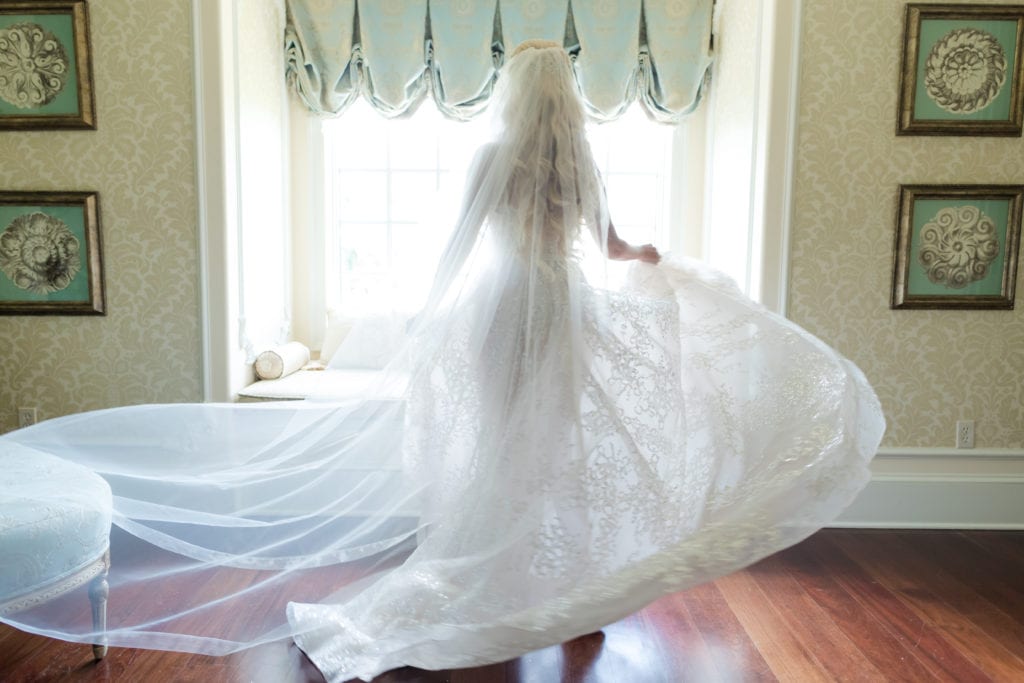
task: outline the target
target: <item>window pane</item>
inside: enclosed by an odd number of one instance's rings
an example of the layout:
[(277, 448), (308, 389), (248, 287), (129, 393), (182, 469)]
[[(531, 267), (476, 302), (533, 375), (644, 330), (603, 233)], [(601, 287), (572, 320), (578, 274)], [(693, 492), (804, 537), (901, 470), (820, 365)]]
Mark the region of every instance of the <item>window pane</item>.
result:
[[(438, 226), (444, 226), (448, 229), (454, 227), (460, 213), (464, 196), (466, 179), (466, 171), (460, 167), (453, 171), (443, 171), (439, 174), (437, 208), (435, 215)], [(471, 160), (466, 160), (467, 167)]]
[(429, 120), (422, 125), (418, 125), (415, 119), (394, 121), (389, 137), (390, 153), (390, 163), (392, 168), (431, 170), (436, 169), (438, 158), (438, 144), (436, 128)]
[(340, 285), (340, 302), (331, 300), (336, 306), (339, 302), (343, 310), (354, 314), (357, 310), (363, 313), (375, 305), (387, 286), (389, 270), (388, 263), (388, 224), (363, 224), (341, 223), (336, 228), (339, 246), (336, 261)]
[(490, 128), (485, 116), (469, 122), (448, 122), (440, 129), (439, 164), (442, 169), (459, 170), (468, 169), (477, 150), (489, 139)]
[(347, 222), (370, 221), (386, 221), (388, 201), (386, 171), (338, 171), (335, 176), (336, 180), (334, 190), (336, 199), (335, 210), (335, 219)]
[(609, 173), (605, 180), (608, 196), (609, 211), (615, 225), (638, 224), (654, 227), (656, 215), (660, 208), (659, 200), (660, 194), (657, 176), (652, 174), (629, 174)]
[(433, 215), (437, 213), (438, 183), (436, 171), (394, 171), (391, 178), (391, 220), (396, 221), (408, 222), (431, 221)]
[(325, 142), (329, 149), (328, 162), (340, 169), (386, 169), (388, 165), (387, 145), (381, 143), (386, 140), (389, 122), (370, 108), (366, 103), (361, 100), (355, 103), (341, 118), (324, 120), (322, 124)]
[[(665, 162), (665, 156), (671, 148), (672, 127), (649, 122), (638, 107), (634, 106), (619, 120), (609, 124), (607, 141), (609, 170), (621, 173), (637, 172), (642, 173), (659, 173)], [(628, 129), (628, 134), (622, 134)]]
[(342, 271), (373, 270), (385, 270), (388, 265), (388, 224), (352, 224), (346, 223), (338, 226), (337, 230), (340, 236), (340, 251)]

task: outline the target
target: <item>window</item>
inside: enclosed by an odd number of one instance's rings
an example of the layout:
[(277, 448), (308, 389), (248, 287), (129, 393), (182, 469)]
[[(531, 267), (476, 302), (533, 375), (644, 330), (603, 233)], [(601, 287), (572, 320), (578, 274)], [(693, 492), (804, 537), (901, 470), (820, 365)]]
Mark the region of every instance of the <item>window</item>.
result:
[[(460, 207), (466, 172), (476, 149), (488, 138), (489, 122), (486, 115), (467, 123), (448, 121), (428, 101), (410, 119), (386, 120), (360, 99), (340, 118), (321, 121), (324, 150), (324, 270), (325, 304), (351, 318), (383, 310), (413, 311), (420, 305)], [(674, 128), (651, 123), (636, 106), (625, 117), (613, 123), (591, 126), (588, 132), (596, 161), (601, 169), (607, 189), (610, 211), (619, 234), (627, 240), (667, 245)]]
[[(251, 59), (254, 54), (278, 55), (282, 26), (268, 23), (261, 33), (239, 30), (239, 13), (249, 29), (271, 18), (254, 3), (204, 2), (192, 6), (196, 55), (196, 97), (200, 251), (201, 255), (204, 398), (229, 401), (251, 375), (251, 360), (241, 349), (251, 320), (269, 308), (256, 296), (242, 295), (251, 281), (274, 277), (292, 305), (268, 313), (276, 319), (277, 337), (251, 340), (260, 347), (287, 339), (303, 341), (315, 350), (323, 339), (326, 304), (358, 307), (356, 298), (342, 303), (341, 268), (326, 265), (338, 261), (339, 240), (327, 238), (328, 190), (320, 158), (325, 154), (322, 125), (284, 91), (278, 60)], [(679, 128), (659, 128), (672, 141), (667, 201), (657, 201), (661, 217), (653, 230), (657, 245), (722, 266), (750, 293), (777, 312), (785, 311), (788, 231), (797, 111), (799, 2), (768, 3), (752, 19), (748, 8), (727, 4), (718, 14), (718, 30), (734, 39), (717, 42), (715, 86), (704, 104)], [(251, 264), (238, 248), (246, 233), (239, 208), (249, 204), (240, 189), (254, 165), (243, 162), (239, 150), (244, 143), (278, 148), (279, 160), (270, 165), (289, 179), (277, 189), (288, 213), (273, 239), (257, 240), (267, 252), (284, 253), (290, 266), (280, 279)], [(603, 158), (600, 139), (594, 139), (595, 151), (609, 177), (609, 192), (615, 219), (624, 237), (636, 242), (650, 239), (633, 231), (635, 223), (614, 185), (615, 161)], [(242, 141), (239, 118), (248, 115), (267, 123), (281, 118), (280, 135), (260, 134)], [(652, 149), (651, 168), (669, 147), (660, 144)], [(420, 114), (431, 115), (432, 104), (424, 101)], [(350, 121), (356, 111), (348, 111), (337, 123)], [(636, 111), (627, 116), (651, 126)], [(268, 191), (266, 186), (250, 186), (255, 193)]]
[(414, 310), (440, 256), (458, 212), (465, 173), (480, 142), (486, 138), (487, 121), (480, 119), (467, 123), (448, 121), (427, 101), (411, 119), (389, 120), (382, 117), (360, 98), (341, 118), (322, 121), (324, 148), (325, 299), (328, 307), (344, 311), (346, 316), (358, 317), (383, 309)]

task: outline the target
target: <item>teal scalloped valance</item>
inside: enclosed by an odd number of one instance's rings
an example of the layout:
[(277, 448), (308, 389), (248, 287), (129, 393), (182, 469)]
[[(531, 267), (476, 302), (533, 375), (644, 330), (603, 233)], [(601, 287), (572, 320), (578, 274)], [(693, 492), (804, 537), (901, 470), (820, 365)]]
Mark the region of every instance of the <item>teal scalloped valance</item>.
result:
[(524, 39), (541, 38), (561, 42), (574, 58), (577, 79), (591, 116), (599, 121), (618, 118), (636, 98), (654, 119), (671, 124), (695, 109), (707, 84), (711, 61), (711, 25), (713, 0), (515, 0), (287, 0), (285, 43), (287, 80), (313, 113), (339, 114), (361, 94), (381, 113), (392, 118), (414, 111), (429, 93), (445, 116), (469, 120), (485, 108), (506, 54)]

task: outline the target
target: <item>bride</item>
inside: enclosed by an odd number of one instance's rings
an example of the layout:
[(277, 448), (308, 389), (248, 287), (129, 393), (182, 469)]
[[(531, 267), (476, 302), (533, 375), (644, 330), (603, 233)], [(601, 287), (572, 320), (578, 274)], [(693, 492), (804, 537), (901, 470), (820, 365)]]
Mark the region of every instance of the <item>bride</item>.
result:
[[(471, 169), (464, 204), (423, 309), (411, 323), (403, 349), (365, 396), (342, 403), (137, 406), (61, 418), (0, 437), (0, 453), (48, 453), (84, 464), (105, 477), (115, 497), (108, 640), (113, 645), (220, 654), (291, 635), (330, 681), (365, 678), (404, 664), (437, 670), (500, 661), (599, 629), (665, 594), (713, 579), (799, 541), (835, 518), (869, 479), (867, 466), (885, 429), (878, 402), (859, 369), (810, 334), (746, 299), (729, 280), (696, 262), (661, 256), (652, 245), (632, 246), (618, 238), (607, 213), (603, 188), (584, 133), (585, 118), (567, 54), (554, 43), (531, 41), (518, 48), (503, 69), (495, 102), (495, 140), (481, 149)], [(97, 635), (68, 607), (3, 617), (16, 627), (85, 643)], [(583, 271), (589, 252), (635, 262), (628, 285), (616, 291)]]

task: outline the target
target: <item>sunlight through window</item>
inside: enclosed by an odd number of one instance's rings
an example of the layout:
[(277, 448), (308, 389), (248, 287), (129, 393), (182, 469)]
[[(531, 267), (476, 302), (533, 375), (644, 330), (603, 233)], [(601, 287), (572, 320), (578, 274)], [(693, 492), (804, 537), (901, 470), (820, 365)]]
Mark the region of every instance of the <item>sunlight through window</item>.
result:
[[(478, 147), (488, 139), (490, 128), (486, 115), (467, 123), (447, 120), (427, 102), (411, 119), (385, 120), (360, 99), (342, 117), (322, 122), (325, 147), (325, 281), (327, 306), (356, 317), (386, 310), (414, 311), (421, 303), (460, 207), (466, 172)], [(617, 122), (589, 126), (588, 134), (607, 189), (611, 215), (621, 237), (634, 242), (662, 242), (667, 231), (673, 128), (651, 123), (636, 106)]]

